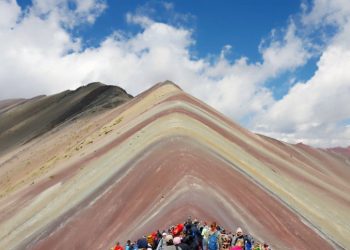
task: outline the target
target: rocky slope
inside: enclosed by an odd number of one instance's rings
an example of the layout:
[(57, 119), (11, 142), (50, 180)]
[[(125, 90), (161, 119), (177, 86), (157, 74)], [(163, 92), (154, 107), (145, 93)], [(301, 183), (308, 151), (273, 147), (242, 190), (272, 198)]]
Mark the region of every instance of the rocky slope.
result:
[(98, 111), (102, 109), (111, 108), (115, 107), (133, 98), (119, 87), (106, 85), (99, 83), (93, 83), (79, 88), (74, 91), (67, 91), (51, 96), (40, 96), (30, 99), (17, 99), (0, 101), (0, 154), (4, 151), (8, 150), (17, 145), (30, 141), (30, 140), (47, 132), (68, 120), (80, 115), (84, 115)]

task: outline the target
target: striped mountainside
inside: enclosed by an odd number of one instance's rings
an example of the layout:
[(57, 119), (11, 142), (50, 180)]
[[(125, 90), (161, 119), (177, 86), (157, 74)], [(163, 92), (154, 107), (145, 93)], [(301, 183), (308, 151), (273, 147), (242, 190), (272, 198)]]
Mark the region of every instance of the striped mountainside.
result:
[(350, 249), (350, 155), (340, 151), (317, 149), (302, 144), (292, 145), (253, 133), (243, 128), (202, 102), (187, 94), (170, 81), (155, 86), (120, 106), (68, 121), (64, 125), (41, 135), (4, 153), (0, 157), (0, 249), (108, 249), (116, 239), (123, 242), (129, 239), (135, 240), (146, 233), (183, 221), (189, 216), (215, 220), (228, 229), (234, 230), (238, 225), (261, 241), (269, 242), (274, 249)]

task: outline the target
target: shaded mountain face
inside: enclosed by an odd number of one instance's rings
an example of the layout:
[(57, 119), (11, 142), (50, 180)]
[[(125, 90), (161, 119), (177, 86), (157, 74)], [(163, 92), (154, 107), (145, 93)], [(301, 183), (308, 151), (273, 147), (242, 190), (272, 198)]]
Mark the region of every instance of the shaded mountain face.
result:
[(129, 239), (134, 240), (157, 228), (161, 229), (185, 220), (189, 215), (209, 221), (215, 220), (229, 231), (239, 226), (259, 240), (269, 242), (274, 249), (344, 249), (350, 245), (350, 162), (337, 153), (313, 148), (303, 144), (293, 145), (249, 132), (215, 110), (184, 92), (174, 84), (166, 82), (157, 85), (118, 107), (69, 120), (65, 124), (7, 152), (0, 157), (0, 249), (108, 249), (116, 240), (123, 242)]
[(51, 96), (40, 96), (30, 99), (17, 99), (0, 101), (0, 154), (7, 150), (9, 150), (13, 147), (27, 142), (34, 138), (47, 132), (68, 120), (78, 116), (91, 114), (98, 111), (100, 112), (107, 108), (113, 108), (131, 99), (133, 97), (126, 93), (125, 90), (115, 86), (110, 86), (99, 83), (93, 83), (79, 88), (74, 91), (67, 91)]

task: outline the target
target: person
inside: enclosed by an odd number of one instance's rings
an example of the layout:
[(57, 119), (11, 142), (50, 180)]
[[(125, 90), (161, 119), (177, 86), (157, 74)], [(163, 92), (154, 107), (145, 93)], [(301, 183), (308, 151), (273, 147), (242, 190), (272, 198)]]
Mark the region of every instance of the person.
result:
[(251, 241), (248, 236), (244, 235), (242, 230), (239, 226), (236, 231), (236, 233), (235, 237), (233, 241), (233, 246), (240, 246), (245, 250), (251, 250)]
[(132, 250), (131, 241), (129, 240), (128, 239), (125, 247), (125, 250)]
[(116, 247), (115, 245), (114, 250), (123, 250), (125, 249), (121, 246), (119, 241), (116, 242)]
[(267, 243), (264, 243), (263, 246), (263, 250), (270, 250), (271, 249)]
[(192, 248), (195, 250), (201, 250), (202, 248), (202, 236), (199, 230), (199, 221), (196, 219), (195, 218), (191, 227), (190, 232), (193, 237), (192, 242)]
[(208, 250), (219, 250), (221, 247), (220, 237), (220, 233), (217, 229), (217, 225), (216, 222), (213, 222), (210, 227), (210, 228), (208, 236)]
[(189, 235), (190, 233), (190, 232), (192, 225), (192, 220), (190, 215), (187, 220), (184, 224), (184, 229), (186, 234)]
[(162, 237), (162, 235), (158, 229), (154, 234), (154, 249), (157, 248), (158, 245)]
[(233, 237), (232, 232), (230, 232), (227, 234), (229, 241), (229, 246), (233, 245), (232, 244)]
[(254, 243), (253, 248), (253, 250), (262, 250), (261, 245), (259, 242), (255, 242), (257, 243)]
[(156, 250), (163, 250), (163, 248), (165, 245), (165, 238), (167, 235), (168, 234), (164, 231), (163, 230), (162, 237), (161, 239), (160, 239), (158, 244)]
[(181, 238), (182, 237), (177, 236), (179, 237), (175, 237), (173, 241), (174, 245), (181, 248), (183, 250), (190, 250), (190, 246), (184, 242), (183, 241)]
[(142, 237), (144, 238), (139, 238), (141, 239), (137, 240), (137, 245), (138, 249), (148, 249), (148, 243), (146, 237)]
[(133, 246), (132, 250), (140, 250), (138, 248), (137, 241), (134, 241), (132, 244), (132, 248)]
[(221, 250), (227, 250), (229, 249), (231, 244), (229, 236), (227, 235), (225, 230), (223, 229), (221, 233), (221, 238), (222, 246)]
[(153, 234), (149, 234), (151, 235), (148, 235), (146, 239), (147, 239), (148, 246), (151, 246), (152, 249), (155, 245), (155, 235)]
[(208, 250), (208, 245), (209, 229), (210, 231), (209, 227), (206, 222), (204, 222), (204, 226), (201, 233), (203, 241), (202, 239), (202, 249), (204, 250)]
[(174, 245), (173, 240), (173, 236), (170, 234), (168, 234), (165, 238), (165, 243), (166, 243), (164, 247), (163, 245), (163, 250), (183, 250), (179, 247)]

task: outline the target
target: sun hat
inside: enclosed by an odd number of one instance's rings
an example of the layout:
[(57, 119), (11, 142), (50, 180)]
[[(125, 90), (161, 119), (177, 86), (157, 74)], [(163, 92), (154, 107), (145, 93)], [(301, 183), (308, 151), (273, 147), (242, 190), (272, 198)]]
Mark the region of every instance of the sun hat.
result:
[(170, 234), (165, 237), (165, 242), (168, 243), (171, 241), (173, 241), (173, 236)]

